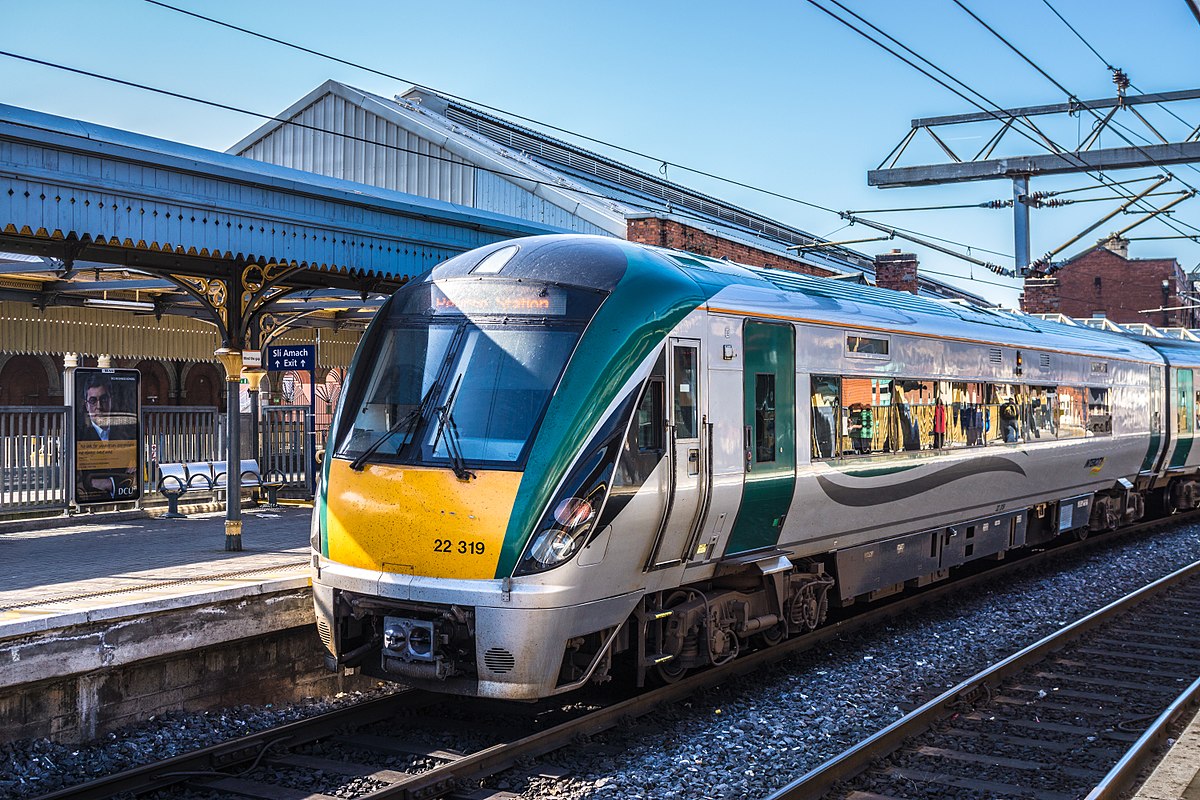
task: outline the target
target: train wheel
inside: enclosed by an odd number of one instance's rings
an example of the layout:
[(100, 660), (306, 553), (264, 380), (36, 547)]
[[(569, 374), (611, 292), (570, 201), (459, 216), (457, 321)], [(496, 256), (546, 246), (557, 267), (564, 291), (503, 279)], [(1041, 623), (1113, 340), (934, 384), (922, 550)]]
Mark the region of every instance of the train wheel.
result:
[(771, 647), (776, 645), (787, 639), (787, 629), (786, 624), (781, 622), (772, 627), (756, 635), (756, 642), (765, 647)]
[(673, 660), (660, 664), (654, 666), (654, 673), (660, 682), (665, 685), (673, 684), (678, 682), (684, 678), (688, 672), (688, 668)]

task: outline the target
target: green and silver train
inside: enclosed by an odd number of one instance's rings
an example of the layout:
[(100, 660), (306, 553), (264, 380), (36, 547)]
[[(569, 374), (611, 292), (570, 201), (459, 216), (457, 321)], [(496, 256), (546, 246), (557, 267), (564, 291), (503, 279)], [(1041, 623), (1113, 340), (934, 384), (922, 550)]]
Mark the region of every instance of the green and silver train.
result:
[(377, 315), (355, 356), (328, 446), (312, 530), (316, 616), (330, 666), (451, 693), (528, 700), (610, 679), (623, 659), (640, 681), (651, 675), (666, 680), (808, 631), (823, 623), (827, 610), (945, 579), (960, 565), (1055, 539), (1118, 527), (1141, 517), (1147, 502), (1166, 510), (1199, 504), (1200, 448), (1191, 448), (1200, 413), (1192, 370), (1200, 367), (1200, 344), (1131, 336), (596, 237), (561, 235), (497, 243), (451, 259), (397, 291)]

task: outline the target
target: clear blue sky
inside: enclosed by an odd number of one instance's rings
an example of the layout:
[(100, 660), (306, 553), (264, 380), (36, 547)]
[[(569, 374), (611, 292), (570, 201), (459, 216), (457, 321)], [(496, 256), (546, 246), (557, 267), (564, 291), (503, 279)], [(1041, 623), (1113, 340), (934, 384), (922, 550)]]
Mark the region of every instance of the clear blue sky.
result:
[[(1001, 181), (916, 189), (879, 190), (866, 186), (866, 171), (876, 167), (908, 131), (911, 118), (976, 111), (974, 107), (804, 2), (530, 2), (315, 2), (311, 0), (177, 0), (175, 4), (426, 85), (675, 162), (841, 211), (966, 203), (1011, 197), (1011, 183)], [(254, 39), (138, 0), (1, 0), (0, 49), (267, 113), (277, 113), (329, 77), (389, 97), (409, 85)], [(0, 57), (0, 102), (223, 151), (258, 125), (257, 119)], [(1064, 95), (949, 0), (842, 2), (1001, 106), (1063, 102)], [(1195, 88), (1200, 27), (1183, 0), (1119, 3), (1108, 0), (1049, 0), (1109, 63), (1125, 70), (1142, 93)], [(1041, 0), (963, 1), (1077, 97), (1093, 100), (1115, 94), (1110, 72)], [(971, 210), (870, 215), (873, 219), (971, 245), (975, 254), (1011, 267), (1013, 250), (1011, 211)], [(860, 226), (843, 230), (838, 216), (671, 168), (668, 177), (820, 235), (844, 240), (874, 235)], [(869, 254), (900, 246), (920, 253), (922, 266), (998, 301), (1015, 302), (1017, 282), (998, 278), (985, 270), (899, 241), (858, 245)], [(1032, 212), (1034, 257), (1060, 245), (1117, 204), (1109, 201)], [(1177, 257), (1188, 271), (1200, 263), (1200, 246), (1186, 240), (1134, 241), (1133, 257)], [(1153, 106), (1146, 113), (1170, 140), (1182, 139), (1200, 120), (1200, 102), (1173, 104), (1183, 123)], [(995, 126), (943, 130), (948, 145), (966, 155), (982, 146)], [(1046, 125), (1050, 137), (1070, 147), (1088, 132), (1087, 115)], [(944, 161), (937, 147), (925, 140), (913, 143), (902, 165)], [(1088, 176), (1034, 179), (1035, 191), (1098, 185)], [(1200, 165), (1172, 167), (1179, 179), (1166, 188), (1200, 187)], [(1179, 205), (1176, 226), (1200, 225), (1200, 197)], [(1064, 254), (1071, 255), (1134, 218), (1123, 216), (1102, 226)], [(1011, 133), (997, 155), (1043, 152)], [(1176, 235), (1166, 224), (1150, 221), (1129, 235)], [(657, 171), (656, 163), (614, 153), (644, 170)], [(1118, 117), (1131, 131), (1146, 132), (1131, 113)], [(1104, 134), (1103, 146), (1125, 146), (1115, 133)], [(1126, 171), (1111, 174), (1121, 181), (1150, 173)], [(1068, 197), (1112, 195), (1100, 189)]]

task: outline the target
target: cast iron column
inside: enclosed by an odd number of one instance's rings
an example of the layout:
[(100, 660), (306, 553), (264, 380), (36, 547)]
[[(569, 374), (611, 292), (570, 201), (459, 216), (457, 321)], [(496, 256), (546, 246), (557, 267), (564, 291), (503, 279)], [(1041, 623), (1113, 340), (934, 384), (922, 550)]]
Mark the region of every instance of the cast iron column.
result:
[(220, 360), (226, 372), (228, 436), (229, 440), (226, 454), (227, 470), (227, 491), (225, 533), (225, 551), (242, 551), (242, 524), (240, 510), (241, 473), (240, 466), (240, 403), (241, 351), (224, 346), (215, 352), (216, 357)]

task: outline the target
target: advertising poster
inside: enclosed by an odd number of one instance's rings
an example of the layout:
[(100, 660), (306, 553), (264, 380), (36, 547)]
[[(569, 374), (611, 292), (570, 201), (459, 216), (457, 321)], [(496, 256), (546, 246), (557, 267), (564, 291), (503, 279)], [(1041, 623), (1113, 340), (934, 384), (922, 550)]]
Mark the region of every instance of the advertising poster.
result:
[(140, 373), (136, 370), (81, 368), (74, 373), (75, 440), (75, 476), (76, 502), (80, 505), (133, 501), (141, 496), (141, 477), (139, 467), (141, 435), (138, 409)]

